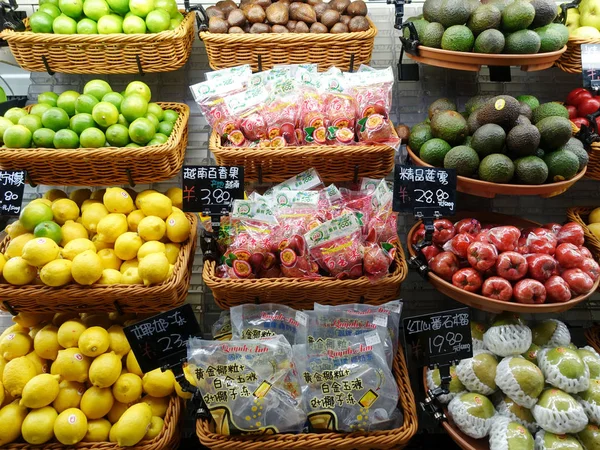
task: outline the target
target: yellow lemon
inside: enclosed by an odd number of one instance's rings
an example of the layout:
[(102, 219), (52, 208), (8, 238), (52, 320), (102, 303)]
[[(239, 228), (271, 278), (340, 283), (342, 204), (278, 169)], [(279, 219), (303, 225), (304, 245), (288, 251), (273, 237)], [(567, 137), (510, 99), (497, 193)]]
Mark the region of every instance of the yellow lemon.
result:
[(157, 191), (152, 189), (148, 189), (137, 194), (135, 201), (135, 204), (138, 209), (141, 209), (141, 203), (144, 198), (149, 195), (153, 193), (158, 193)]
[(2, 274), (6, 282), (13, 285), (23, 285), (32, 283), (35, 279), (37, 275), (37, 269), (33, 266), (29, 264), (21, 257), (14, 257), (7, 261), (3, 267)]
[(128, 214), (135, 209), (134, 203), (131, 197), (128, 192), (121, 188), (115, 187), (107, 189), (103, 197), (103, 202), (106, 207), (110, 213), (117, 213)]
[(151, 423), (152, 417), (152, 413), (150, 407), (144, 403), (139, 403), (132, 406), (126, 410), (118, 421), (111, 429), (109, 440), (117, 442), (119, 446), (133, 446), (143, 439)]
[(168, 238), (171, 242), (180, 243), (185, 241), (189, 238), (191, 225), (187, 217), (182, 213), (173, 213), (168, 216), (166, 223), (166, 233)]
[(64, 248), (70, 241), (79, 238), (83, 238), (88, 239), (89, 237), (88, 232), (82, 224), (74, 221), (68, 220), (61, 226), (62, 238), (60, 246)]
[(104, 249), (111, 249), (114, 247), (114, 243), (110, 243), (104, 242), (98, 239), (98, 234), (95, 234), (91, 239), (94, 245), (97, 252)]
[(124, 412), (128, 409), (128, 405), (115, 400), (113, 406), (107, 415), (107, 417), (111, 424), (113, 424), (117, 422)]
[(588, 225), (588, 228), (593, 235), (599, 239), (600, 239), (600, 223), (592, 223)]
[(33, 327), (47, 321), (51, 320), (54, 315), (53, 313), (44, 313), (46, 314), (35, 313), (21, 312), (12, 318), (13, 322), (17, 323), (23, 327), (28, 328)]
[(158, 436), (162, 430), (164, 426), (164, 421), (161, 417), (153, 416), (151, 420), (151, 423), (145, 436), (144, 437), (145, 440), (151, 440)]
[(96, 232), (98, 223), (100, 220), (109, 214), (109, 212), (105, 206), (101, 203), (94, 203), (86, 206), (82, 213), (81, 217), (82, 221), (82, 225), (90, 232)]
[(52, 202), (59, 199), (64, 199), (68, 198), (68, 195), (63, 191), (59, 189), (54, 188), (47, 191), (43, 194), (43, 198), (48, 200)]
[(37, 238), (27, 242), (23, 247), (21, 257), (29, 264), (33, 266), (40, 267), (57, 258), (60, 253), (60, 249), (56, 243), (52, 239), (46, 238)]
[(95, 251), (88, 250), (74, 257), (72, 264), (72, 276), (76, 283), (83, 285), (90, 285), (96, 282), (102, 275), (104, 268), (100, 258)]
[(24, 356), (13, 359), (7, 362), (4, 368), (2, 382), (6, 391), (13, 397), (20, 397), (24, 387), (37, 373), (34, 364), (29, 359)]
[(130, 345), (123, 331), (123, 327), (119, 325), (112, 325), (108, 330), (108, 332), (110, 343), (109, 349), (119, 356), (122, 357), (128, 354), (131, 349)]
[(106, 191), (106, 189), (102, 188), (104, 189), (99, 189), (95, 191), (93, 191), (90, 197), (90, 199), (94, 200), (98, 200), (102, 201), (103, 199), (103, 197)]
[(175, 379), (173, 373), (169, 370), (163, 372), (161, 369), (156, 369), (145, 374), (143, 378), (143, 390), (149, 395), (155, 397), (165, 397), (170, 395), (174, 390), (174, 383)]
[(179, 255), (180, 249), (180, 244), (174, 243), (166, 243), (165, 246), (165, 250), (167, 258), (170, 264), (175, 264)]
[(141, 401), (147, 404), (151, 407), (152, 413), (153, 416), (164, 417), (166, 414), (170, 400), (169, 396), (159, 397), (154, 397), (150, 395), (146, 395)]
[(0, 273), (1, 273), (5, 264), (7, 260), (5, 256), (1, 253), (0, 254)]
[(5, 336), (10, 333), (15, 332), (20, 332), (28, 334), (29, 328), (23, 326), (17, 323), (14, 323), (16, 324), (10, 326), (3, 331), (0, 335), (0, 340)]
[(20, 332), (13, 332), (3, 337), (0, 341), (0, 353), (5, 360), (9, 361), (16, 358), (27, 355), (30, 351), (32, 346), (32, 339), (28, 334)]
[(120, 272), (123, 273), (128, 269), (131, 268), (135, 268), (137, 269), (139, 262), (136, 258), (126, 261), (123, 262), (120, 268)]
[(119, 213), (110, 213), (99, 221), (97, 225), (97, 232), (99, 236), (98, 239), (105, 242), (114, 243), (119, 236), (128, 231), (128, 226), (125, 214)]
[(137, 231), (139, 235), (143, 240), (148, 241), (158, 240), (162, 239), (165, 234), (166, 230), (165, 221), (156, 216), (145, 216), (139, 223)]
[(588, 224), (599, 223), (600, 223), (600, 207), (593, 209), (590, 214), (588, 220)]
[(36, 374), (38, 375), (46, 373), (48, 373), (48, 366), (49, 368), (47, 361), (39, 356), (35, 351), (33, 351), (24, 356), (28, 359), (33, 363), (36, 370)]
[(45, 198), (38, 198), (33, 200), (28, 204), (31, 204), (40, 203), (50, 207), (51, 207), (52, 203), (52, 200)]
[(69, 408), (78, 408), (80, 404), (81, 398), (85, 390), (85, 386), (81, 383), (64, 380), (59, 385), (59, 393), (52, 405), (59, 414)]
[(57, 259), (49, 262), (40, 269), (40, 279), (45, 285), (53, 287), (59, 287), (71, 283), (73, 280), (71, 273), (72, 263), (69, 259)]
[(159, 284), (166, 280), (169, 272), (169, 261), (164, 253), (156, 253), (148, 255), (139, 261), (138, 272), (144, 283), (147, 286), (154, 284)]
[(84, 413), (80, 410), (76, 408), (69, 408), (59, 414), (54, 423), (54, 432), (56, 439), (64, 445), (74, 445), (81, 441), (85, 436), (87, 432), (87, 419)]
[(136, 258), (138, 252), (140, 248), (143, 244), (142, 238), (135, 232), (128, 231), (122, 234), (117, 238), (114, 244), (115, 255), (120, 259), (124, 261), (130, 260)]
[(36, 237), (31, 233), (25, 233), (11, 239), (5, 251), (4, 256), (8, 259), (21, 256), (24, 245)]
[(64, 380), (71, 381), (75, 381), (81, 383), (85, 382), (88, 378), (88, 373), (90, 368), (91, 362), (90, 358), (82, 354), (78, 348), (69, 348), (64, 350), (59, 351), (57, 358), (51, 367), (51, 374), (56, 375), (60, 375)]
[(83, 441), (88, 442), (104, 442), (108, 441), (111, 427), (111, 422), (105, 419), (96, 419), (92, 420), (88, 420), (88, 429)]
[(144, 375), (142, 371), (132, 350), (127, 355), (126, 361), (126, 365), (128, 372), (132, 373), (139, 376), (139, 377), (143, 377)]
[(121, 284), (122, 275), (119, 270), (111, 269), (104, 269), (100, 278), (96, 283), (100, 285), (108, 285)]
[(62, 198), (57, 200), (53, 201), (51, 208), (54, 216), (54, 221), (60, 225), (63, 225), (67, 220), (71, 220), (75, 221), (79, 218), (80, 212), (78, 205), (72, 200), (66, 198)]
[(25, 418), (22, 424), (21, 430), (23, 438), (27, 443), (34, 445), (39, 445), (47, 442), (54, 437), (54, 424), (58, 415), (55, 409), (50, 406), (47, 406), (42, 408), (30, 411)]
[[(1, 383), (5, 365), (6, 367), (7, 362), (1, 355), (0, 358), (0, 383)], [(4, 387), (0, 388), (0, 392), (1, 392), (3, 396), (4, 392)], [(0, 406), (2, 403), (3, 402), (0, 402)]]
[(69, 198), (72, 200), (81, 208), (82, 205), (84, 201), (89, 199), (92, 193), (91, 189), (85, 188), (82, 188), (74, 190), (69, 194)]
[(81, 320), (77, 319), (70, 319), (61, 324), (58, 330), (57, 337), (58, 343), (64, 348), (70, 348), (78, 346), (78, 341), (81, 334), (85, 331), (86, 327)]
[(100, 355), (92, 363), (89, 372), (89, 378), (91, 383), (96, 387), (107, 388), (113, 385), (119, 377), (121, 373), (122, 367), (121, 359), (113, 352)]
[(167, 190), (165, 194), (166, 194), (166, 196), (170, 198), (173, 206), (181, 209), (182, 207), (183, 196), (183, 192), (181, 188), (177, 187), (172, 187)]
[(5, 231), (11, 239), (13, 239), (19, 236), (27, 233), (27, 231), (23, 225), (19, 220), (16, 220), (16, 221), (6, 226)]
[(24, 387), (20, 404), (25, 407), (35, 409), (44, 407), (49, 405), (55, 400), (58, 395), (59, 389), (59, 375), (43, 374), (39, 374), (31, 379)]
[(133, 232), (137, 232), (140, 221), (145, 217), (146, 217), (142, 211), (138, 209), (137, 209), (128, 214), (127, 219), (129, 230)]
[(27, 408), (20, 406), (18, 400), (16, 400), (0, 409), (0, 423), (3, 425), (0, 428), (0, 446), (3, 446), (19, 438), (21, 434), (21, 429), (28, 412)]
[(97, 326), (93, 326), (86, 329), (80, 336), (78, 342), (78, 347), (84, 355), (91, 357), (96, 357), (102, 354), (108, 350), (110, 342), (108, 333), (104, 328)]
[(151, 193), (144, 196), (140, 201), (140, 207), (139, 207), (146, 216), (156, 216), (164, 220), (172, 213), (172, 202), (170, 198), (160, 193)]
[(129, 285), (134, 284), (138, 284), (143, 285), (144, 283), (142, 279), (139, 274), (137, 267), (130, 267), (122, 273), (121, 282), (123, 284), (127, 284)]
[(80, 207), (80, 209), (82, 213), (91, 205), (97, 204), (101, 204), (104, 206), (101, 200), (95, 199), (91, 199), (91, 198), (85, 200)]
[(118, 401), (125, 404), (129, 404), (139, 399), (142, 394), (142, 380), (138, 375), (131, 373), (125, 373), (120, 376), (112, 387), (112, 391), (115, 398)]
[(140, 260), (146, 256), (156, 253), (163, 253), (166, 257), (166, 248), (164, 243), (157, 241), (148, 241), (143, 244), (139, 249), (137, 255), (138, 260)]
[(122, 260), (117, 257), (115, 253), (114, 249), (107, 249), (109, 248), (101, 250), (97, 253), (101, 260), (102, 264), (105, 269), (113, 269), (118, 270), (122, 264)]
[(114, 402), (114, 398), (110, 388), (101, 388), (94, 386), (92, 386), (84, 393), (81, 399), (80, 407), (81, 411), (85, 414), (88, 419), (99, 419), (105, 416), (109, 412), (112, 407)]
[(48, 324), (41, 329), (36, 335), (34, 339), (34, 350), (37, 355), (44, 359), (55, 360), (57, 356), (58, 352), (61, 348), (60, 344), (58, 342), (58, 328), (52, 324)]

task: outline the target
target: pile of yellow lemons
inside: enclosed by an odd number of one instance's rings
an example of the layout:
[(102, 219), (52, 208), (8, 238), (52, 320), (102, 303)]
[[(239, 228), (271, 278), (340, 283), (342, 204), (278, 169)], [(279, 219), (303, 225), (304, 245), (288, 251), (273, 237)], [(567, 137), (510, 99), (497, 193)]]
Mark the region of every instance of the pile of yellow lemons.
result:
[(180, 251), (180, 245), (190, 237), (190, 222), (182, 210), (182, 193), (180, 188), (171, 188), (164, 194), (151, 189), (138, 193), (132, 190), (113, 187), (92, 192), (88, 189), (77, 189), (68, 196), (64, 191), (56, 189), (46, 192), (43, 198), (35, 199), (23, 208), (19, 220), (9, 225), (6, 230), (11, 239), (4, 253), (0, 255), (0, 272), (7, 283), (14, 285), (39, 284), (55, 287), (63, 286), (74, 282), (83, 285), (143, 284), (147, 286), (161, 283), (170, 278)]
[[(21, 438), (29, 444), (38, 445), (54, 440), (71, 447), (81, 441), (92, 442), (115, 442), (122, 446), (132, 446), (143, 440), (152, 439), (159, 435), (164, 426), (164, 420), (173, 392), (187, 399), (190, 395), (182, 391), (172, 372), (158, 369), (143, 374), (123, 331), (123, 326), (135, 322), (134, 315), (118, 316), (114, 314), (75, 314), (65, 313), (38, 315), (20, 313), (13, 319), (16, 323), (0, 335), (0, 435), (0, 447)], [(194, 380), (186, 373), (188, 380)]]

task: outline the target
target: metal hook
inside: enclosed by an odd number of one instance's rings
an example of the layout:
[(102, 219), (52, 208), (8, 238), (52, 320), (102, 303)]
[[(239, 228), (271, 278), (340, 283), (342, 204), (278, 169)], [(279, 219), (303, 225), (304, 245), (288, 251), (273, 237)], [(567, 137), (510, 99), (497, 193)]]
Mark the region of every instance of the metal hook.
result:
[(129, 182), (130, 187), (135, 187), (136, 185), (133, 179), (131, 172), (131, 170), (127, 168), (128, 169), (125, 169)]
[(139, 55), (136, 55), (136, 61), (139, 73), (142, 76), (146, 75), (145, 74), (142, 67), (141, 61)]
[(18, 314), (14, 308), (7, 302), (9, 301), (3, 301), (2, 303), (5, 308), (12, 316), (16, 316)]
[(47, 72), (50, 76), (54, 76), (56, 72), (52, 71), (50, 68), (49, 64), (45, 55), (42, 55), (41, 58)]

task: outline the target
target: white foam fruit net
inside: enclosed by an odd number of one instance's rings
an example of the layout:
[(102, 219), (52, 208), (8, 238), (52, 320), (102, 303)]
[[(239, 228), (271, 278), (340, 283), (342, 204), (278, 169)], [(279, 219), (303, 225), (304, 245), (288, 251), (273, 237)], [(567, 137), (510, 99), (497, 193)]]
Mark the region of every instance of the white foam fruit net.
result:
[(473, 351), (480, 350), (486, 350), (485, 344), (484, 344), (483, 340), (482, 340), (474, 338), (472, 339), (473, 347)]
[(530, 409), (537, 403), (538, 399), (537, 397), (532, 397), (525, 393), (511, 371), (510, 362), (514, 357), (507, 357), (502, 360), (497, 367), (495, 381), (497, 385), (505, 394), (519, 405), (524, 407)]
[(461, 396), (457, 396), (448, 404), (448, 411), (452, 419), (462, 432), (475, 439), (480, 439), (487, 436), (494, 416), (487, 419), (476, 417), (469, 413), (465, 404), (461, 400)]
[[(480, 381), (473, 369), (473, 358), (469, 358), (461, 361), (456, 367), (456, 373), (459, 379), (466, 388), (471, 392), (487, 395), (493, 394), (496, 390)], [(483, 350), (474, 351), (473, 357), (483, 353), (493, 355), (490, 351)]]
[(509, 448), (507, 436), (507, 427), (511, 421), (509, 418), (502, 416), (495, 416), (490, 427), (489, 436), (489, 440), (490, 450), (508, 450)]
[(547, 353), (552, 349), (544, 348), (538, 354), (538, 366), (542, 371), (547, 383), (560, 389), (568, 393), (576, 393), (584, 391), (589, 388), (589, 380), (590, 378), (588, 365), (584, 364), (584, 372), (579, 378), (570, 378), (563, 375), (560, 371), (558, 364), (551, 363), (547, 358)]
[(530, 348), (532, 341), (532, 333), (530, 328), (524, 325), (519, 325), (514, 324), (510, 325), (503, 325), (490, 327), (484, 334), (483, 339), (486, 348), (495, 354), (503, 357), (519, 355), (526, 352)]
[(535, 422), (529, 422), (519, 417), (511, 411), (509, 407), (506, 403), (502, 397), (501, 400), (496, 403), (496, 409), (499, 414), (508, 418), (512, 421), (518, 423), (522, 425), (530, 431), (533, 435), (539, 428)]
[(590, 422), (600, 425), (600, 404), (592, 401), (592, 402), (579, 398), (578, 400), (588, 417)]
[(548, 342), (543, 347), (551, 347), (568, 346), (571, 342), (571, 336), (569, 331), (566, 325), (562, 322), (558, 320), (554, 319), (547, 320), (556, 323), (556, 328), (552, 336)]
[(557, 434), (577, 433), (584, 429), (588, 423), (588, 419), (582, 406), (578, 404), (566, 411), (558, 411), (548, 408), (536, 404), (532, 410), (532, 413), (539, 426), (546, 431)]
[(535, 438), (534, 445), (535, 443), (534, 449), (537, 450), (546, 450), (545, 441), (545, 436), (546, 432), (544, 430), (540, 430), (535, 434)]

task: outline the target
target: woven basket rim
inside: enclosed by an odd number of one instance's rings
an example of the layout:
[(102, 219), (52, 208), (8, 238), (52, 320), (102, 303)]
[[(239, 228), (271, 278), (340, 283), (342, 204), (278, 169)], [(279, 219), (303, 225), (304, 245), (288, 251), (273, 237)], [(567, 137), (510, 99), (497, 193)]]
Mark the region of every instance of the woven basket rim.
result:
[(591, 39), (587, 38), (585, 39), (583, 38), (571, 37), (571, 35), (568, 39), (568, 44), (572, 45), (591, 44), (595, 44), (600, 43), (600, 38)]
[(600, 354), (600, 325), (596, 324), (591, 327), (585, 330), (585, 336), (588, 343)]

